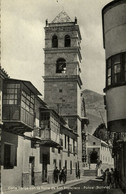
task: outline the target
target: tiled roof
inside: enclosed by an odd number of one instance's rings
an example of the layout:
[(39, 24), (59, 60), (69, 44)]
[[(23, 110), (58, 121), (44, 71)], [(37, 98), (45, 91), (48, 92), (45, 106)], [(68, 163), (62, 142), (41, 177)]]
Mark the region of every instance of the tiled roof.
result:
[(52, 22), (53, 23), (61, 23), (68, 22), (72, 22), (72, 21), (65, 11), (61, 11), (54, 19)]

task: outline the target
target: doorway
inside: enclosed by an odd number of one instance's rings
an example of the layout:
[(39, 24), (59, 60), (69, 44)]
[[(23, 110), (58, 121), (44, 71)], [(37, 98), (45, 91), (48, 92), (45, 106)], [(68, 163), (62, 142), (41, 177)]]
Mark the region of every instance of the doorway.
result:
[(94, 164), (92, 163), (96, 164), (98, 160), (98, 153), (94, 150), (93, 150), (90, 156), (90, 163), (91, 163)]
[(47, 159), (48, 159), (46, 154), (43, 154), (42, 168), (42, 182), (47, 182)]
[(30, 184), (33, 185), (35, 184), (34, 177), (34, 169), (35, 161), (35, 157), (31, 156), (29, 157), (30, 171)]

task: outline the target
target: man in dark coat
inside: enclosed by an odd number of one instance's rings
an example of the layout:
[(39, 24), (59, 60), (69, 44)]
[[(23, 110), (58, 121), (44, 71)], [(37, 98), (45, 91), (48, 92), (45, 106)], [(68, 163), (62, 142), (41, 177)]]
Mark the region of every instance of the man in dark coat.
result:
[(54, 182), (57, 183), (58, 181), (58, 179), (59, 171), (57, 167), (54, 169)]

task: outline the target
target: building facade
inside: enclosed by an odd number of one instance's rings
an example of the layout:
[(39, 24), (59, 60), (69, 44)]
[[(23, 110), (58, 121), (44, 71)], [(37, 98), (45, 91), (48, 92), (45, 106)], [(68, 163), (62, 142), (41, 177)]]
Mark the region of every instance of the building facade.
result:
[[(3, 90), (2, 91), (3, 85), (3, 80), (7, 78), (9, 78), (8, 74), (6, 73), (4, 69), (0, 66), (0, 162), (1, 160), (1, 143), (2, 129), (3, 125), (2, 118), (2, 104)], [(0, 168), (0, 183), (1, 181), (1, 166)]]
[(113, 155), (115, 162), (115, 166), (119, 172), (120, 183), (125, 190), (126, 188), (126, 139), (126, 105), (125, 101), (126, 95), (126, 0), (115, 0), (105, 6), (102, 11), (103, 25), (103, 42), (105, 50), (106, 62), (106, 86), (104, 90), (106, 94), (106, 104), (107, 116), (108, 128), (111, 133), (111, 137), (113, 138)]
[(77, 148), (78, 156), (77, 154), (78, 160), (78, 168), (81, 168), (82, 164), (82, 147), (81, 124), (81, 89), (82, 83), (80, 74), (81, 72), (81, 68), (80, 66), (82, 57), (81, 56), (80, 48), (81, 36), (79, 28), (79, 25), (77, 25), (77, 17), (74, 22), (70, 18), (66, 13), (67, 12), (62, 11), (62, 12), (58, 14), (54, 20), (50, 23), (46, 20), (45, 34), (45, 46), (44, 50), (45, 56), (45, 62), (44, 91), (44, 98), (46, 103), (52, 108), (59, 113), (62, 117), (68, 121), (68, 125), (77, 135)]
[(36, 186), (40, 185), (44, 182), (53, 183), (54, 181), (53, 172), (56, 166), (60, 169), (64, 166), (67, 168), (67, 180), (76, 178), (77, 172), (77, 134), (69, 128), (67, 122), (54, 110), (48, 108), (46, 103), (39, 97), (40, 93), (32, 84), (31, 82), (22, 80), (11, 79), (6, 77), (2, 82), (2, 120), (3, 125), (2, 126), (1, 153), (1, 161), (2, 187), (3, 191), (13, 188), (20, 187), (28, 187), (32, 185)]
[(100, 139), (90, 134), (88, 134), (87, 137), (87, 143), (86, 147), (87, 151), (87, 156), (88, 162), (87, 160), (88, 166), (88, 168), (92, 169), (96, 169), (99, 168), (103, 170), (104, 170), (108, 168), (113, 168), (114, 166), (114, 161), (112, 157), (112, 146), (108, 144), (104, 141), (103, 141)]
[[(1, 171), (2, 179), (1, 181), (2, 185), (2, 189), (5, 190), (10, 189), (14, 187), (23, 187), (33, 185), (39, 185), (42, 181), (42, 165), (40, 161), (40, 147), (34, 147), (33, 145), (36, 140), (33, 135), (33, 131), (37, 126), (36, 120), (36, 116), (35, 112), (40, 111), (35, 109), (35, 98), (40, 94), (36, 88), (30, 83), (32, 82), (7, 78), (3, 80), (2, 94), (3, 92), (2, 107), (2, 119), (3, 125), (2, 129), (1, 150)], [(41, 102), (41, 106), (45, 106), (45, 104)], [(11, 178), (9, 177), (11, 173)]]

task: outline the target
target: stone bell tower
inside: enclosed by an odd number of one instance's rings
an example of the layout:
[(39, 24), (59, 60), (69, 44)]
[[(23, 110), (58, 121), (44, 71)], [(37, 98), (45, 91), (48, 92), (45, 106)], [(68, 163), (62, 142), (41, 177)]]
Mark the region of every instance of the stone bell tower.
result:
[(66, 13), (63, 11), (57, 15), (54, 20), (50, 24), (46, 19), (45, 36), (45, 46), (44, 50), (45, 54), (45, 62), (44, 91), (44, 99), (51, 109), (52, 108), (57, 111), (60, 115), (68, 120), (68, 125), (79, 135), (78, 140), (78, 152), (79, 154), (78, 159), (81, 161), (82, 156), (81, 155), (82, 150), (81, 139), (81, 89), (82, 83), (80, 75), (81, 71), (80, 63), (82, 58), (81, 55), (80, 48), (81, 36), (78, 23), (77, 25), (77, 17), (73, 22), (70, 18)]

